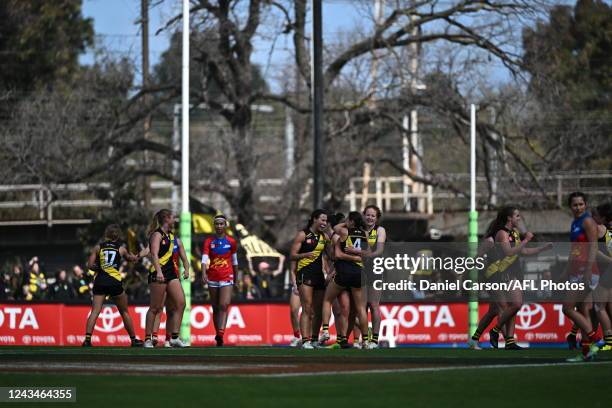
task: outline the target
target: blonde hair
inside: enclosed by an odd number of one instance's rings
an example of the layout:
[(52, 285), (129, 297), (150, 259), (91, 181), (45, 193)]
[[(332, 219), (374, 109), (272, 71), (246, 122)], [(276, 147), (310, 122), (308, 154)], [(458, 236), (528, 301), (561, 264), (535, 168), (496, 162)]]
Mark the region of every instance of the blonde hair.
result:
[(164, 221), (164, 219), (173, 213), (169, 210), (167, 209), (163, 209), (161, 210), (160, 210), (154, 215), (152, 220), (148, 227), (147, 236), (149, 236), (163, 225)]

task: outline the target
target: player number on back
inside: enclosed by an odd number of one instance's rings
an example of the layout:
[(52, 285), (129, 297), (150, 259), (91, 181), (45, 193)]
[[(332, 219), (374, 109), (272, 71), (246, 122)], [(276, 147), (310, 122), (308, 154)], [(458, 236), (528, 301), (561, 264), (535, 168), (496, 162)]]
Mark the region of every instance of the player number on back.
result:
[(115, 251), (103, 251), (105, 262), (106, 265), (112, 265), (114, 262), (117, 252)]

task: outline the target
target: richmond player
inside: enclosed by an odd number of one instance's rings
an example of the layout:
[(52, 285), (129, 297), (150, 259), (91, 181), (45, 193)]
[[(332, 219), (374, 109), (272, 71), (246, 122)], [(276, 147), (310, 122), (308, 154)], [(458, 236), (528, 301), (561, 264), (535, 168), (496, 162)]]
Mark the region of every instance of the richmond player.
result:
[(92, 309), (87, 321), (85, 339), (82, 345), (86, 347), (92, 346), (91, 339), (95, 323), (106, 298), (110, 297), (116, 305), (123, 320), (124, 326), (130, 337), (132, 347), (138, 347), (143, 345), (143, 341), (136, 338), (131, 317), (128, 310), (128, 298), (123, 288), (121, 275), (119, 269), (123, 257), (133, 263), (140, 258), (136, 255), (130, 254), (120, 241), (121, 231), (119, 225), (111, 224), (106, 229), (102, 241), (94, 247), (88, 259), (88, 267), (98, 271), (94, 281)]

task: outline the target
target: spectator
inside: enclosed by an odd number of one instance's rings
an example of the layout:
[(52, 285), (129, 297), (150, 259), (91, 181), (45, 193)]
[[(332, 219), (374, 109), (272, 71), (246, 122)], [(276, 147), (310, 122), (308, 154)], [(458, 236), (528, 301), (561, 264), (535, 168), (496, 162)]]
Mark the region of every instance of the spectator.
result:
[(241, 282), (240, 298), (244, 300), (253, 300), (262, 298), (262, 294), (260, 290), (254, 283), (252, 278), (250, 274), (245, 273)]
[(92, 285), (89, 277), (85, 275), (83, 269), (78, 265), (74, 265), (72, 269), (73, 274), (72, 279), (72, 285), (76, 294), (76, 298), (82, 300), (91, 300), (91, 295)]
[(74, 289), (68, 280), (67, 271), (63, 269), (56, 274), (56, 281), (51, 288), (51, 295), (52, 299), (64, 302), (72, 300), (76, 297)]
[(12, 272), (9, 276), (8, 289), (8, 297), (12, 300), (19, 299), (23, 299), (23, 292), (22, 288), (24, 279), (23, 268), (18, 263), (13, 266)]
[(41, 269), (38, 257), (34, 256), (29, 262), (30, 269), (27, 276), (27, 280), (26, 284), (28, 287), (27, 294), (25, 291), (24, 294), (27, 300), (37, 300), (44, 299), (46, 296), (47, 285), (44, 272)]
[(4, 273), (2, 274), (2, 278), (0, 281), (0, 300), (7, 300), (11, 298), (11, 290), (10, 283), (11, 277), (10, 273)]

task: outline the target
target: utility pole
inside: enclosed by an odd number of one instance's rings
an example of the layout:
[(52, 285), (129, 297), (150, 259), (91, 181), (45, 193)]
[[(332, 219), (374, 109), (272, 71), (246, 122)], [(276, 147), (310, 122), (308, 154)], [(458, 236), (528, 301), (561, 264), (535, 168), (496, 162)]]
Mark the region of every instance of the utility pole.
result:
[[(148, 0), (141, 0), (141, 18), (142, 40), (142, 87), (145, 91), (149, 85), (149, 22), (148, 11), (149, 7)], [(151, 203), (151, 198), (150, 177), (145, 175), (143, 184), (144, 188), (143, 194), (144, 198), (144, 207), (146, 210), (150, 209)], [(147, 115), (144, 120), (144, 139), (147, 140), (150, 138), (151, 116)], [(148, 153), (146, 149), (144, 152), (144, 169), (148, 169)], [(143, 98), (145, 109), (148, 109), (149, 96), (146, 92)]]
[[(410, 117), (405, 116), (403, 121), (402, 144), (403, 168), (408, 171), (412, 170), (417, 176), (422, 176), (422, 164), (419, 158), (423, 156), (421, 140), (418, 133), (418, 111), (413, 107), (410, 113)], [(420, 55), (420, 44), (416, 41), (410, 44), (410, 87), (413, 94), (417, 93), (420, 90), (424, 89), (424, 85), (418, 82)], [(406, 211), (413, 211), (412, 205), (409, 198), (409, 189), (413, 193), (424, 193), (425, 189), (422, 183), (411, 181), (408, 176), (404, 176), (403, 191), (404, 203)], [(411, 21), (414, 25), (411, 34), (415, 38), (420, 35), (420, 27), (415, 24), (417, 17), (411, 14)], [(420, 196), (417, 200), (416, 211), (425, 212), (425, 199)]]
[(324, 173), (323, 124), (323, 84), (322, 53), (323, 48), (322, 29), (322, 0), (313, 0), (313, 23), (312, 70), (312, 98), (313, 126), (314, 151), (313, 164), (314, 169), (313, 204), (314, 208), (321, 208), (323, 204), (324, 190)]

